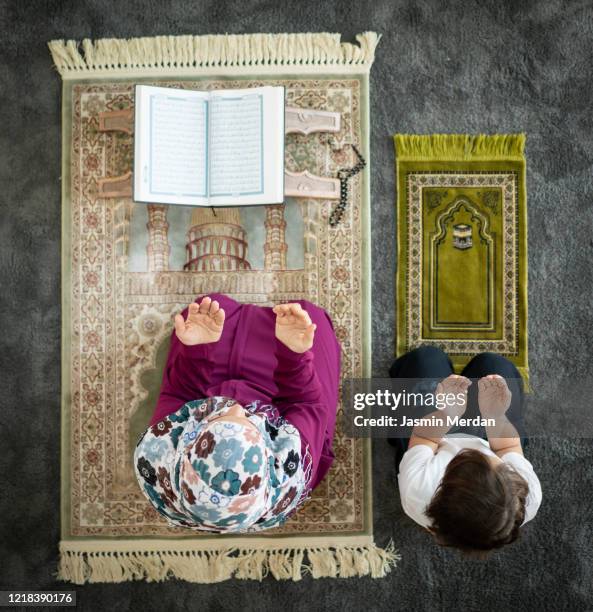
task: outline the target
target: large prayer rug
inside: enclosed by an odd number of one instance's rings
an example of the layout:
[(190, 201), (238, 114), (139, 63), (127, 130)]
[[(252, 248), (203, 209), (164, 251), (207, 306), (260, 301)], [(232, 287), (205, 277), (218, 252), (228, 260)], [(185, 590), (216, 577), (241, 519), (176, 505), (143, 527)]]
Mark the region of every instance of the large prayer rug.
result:
[(397, 356), (423, 344), (441, 347), (450, 355), (457, 373), (477, 353), (488, 351), (499, 353), (513, 362), (528, 383), (527, 336), (527, 222), (525, 182), (524, 135), (398, 135), (394, 136), (395, 146), (398, 196), (397, 211), (398, 268), (397, 275)]
[[(331, 144), (324, 134), (287, 135), (286, 169), (334, 177), (339, 169), (356, 164), (350, 142), (369, 155), (368, 76), (378, 38), (373, 32), (357, 36), (360, 45), (340, 43), (340, 35), (324, 34), (159, 37), (152, 39), (83, 41), (83, 53), (75, 42), (51, 41), (52, 57), (63, 79), (62, 338), (62, 521), (58, 578), (76, 583), (138, 579), (161, 580), (171, 576), (198, 582), (214, 582), (234, 577), (260, 579), (267, 574), (298, 580), (304, 572), (320, 576), (384, 575), (397, 558), (391, 546), (381, 550), (372, 543), (370, 440), (348, 439), (338, 426), (334, 445), (336, 460), (330, 472), (303, 507), (285, 526), (254, 536), (203, 535), (169, 527), (142, 495), (133, 474), (133, 448), (154, 410), (173, 326), (171, 318), (201, 294), (221, 291), (241, 301), (263, 305), (305, 298), (329, 311), (342, 347), (342, 377), (370, 376), (369, 168), (351, 181), (349, 202), (342, 220), (335, 228), (327, 222), (335, 202), (302, 198), (288, 200), (285, 206), (219, 209), (214, 217), (211, 209), (134, 203), (130, 197), (100, 197), (100, 179), (120, 176), (132, 170), (133, 134), (101, 129), (101, 113), (134, 108), (133, 86), (138, 82), (193, 89), (211, 89), (284, 85), (290, 106), (341, 112), (341, 129)], [(201, 226), (215, 223), (218, 240), (196, 246)], [(220, 258), (218, 271), (204, 271), (199, 264), (201, 254)]]

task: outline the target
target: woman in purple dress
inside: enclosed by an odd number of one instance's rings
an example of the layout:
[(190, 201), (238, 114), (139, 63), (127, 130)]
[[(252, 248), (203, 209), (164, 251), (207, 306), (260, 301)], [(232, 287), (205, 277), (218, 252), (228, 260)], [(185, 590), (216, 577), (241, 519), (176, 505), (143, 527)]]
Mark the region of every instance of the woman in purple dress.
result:
[(299, 507), (328, 471), (334, 459), (332, 448), (337, 406), (340, 368), (340, 349), (330, 317), (323, 309), (305, 300), (269, 307), (242, 304), (222, 294), (210, 294), (197, 300), (177, 315), (157, 406), (148, 428), (137, 443), (134, 459), (138, 481), (144, 493), (171, 525), (216, 532), (252, 532), (280, 525)]

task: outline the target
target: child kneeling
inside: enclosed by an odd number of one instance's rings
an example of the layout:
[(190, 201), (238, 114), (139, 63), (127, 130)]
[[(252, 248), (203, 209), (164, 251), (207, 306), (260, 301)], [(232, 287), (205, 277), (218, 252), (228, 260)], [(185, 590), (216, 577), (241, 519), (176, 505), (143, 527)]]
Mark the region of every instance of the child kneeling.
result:
[[(518, 371), (510, 361), (494, 353), (483, 353), (472, 359), (459, 376), (454, 374), (450, 358), (438, 348), (423, 346), (397, 359), (390, 369), (390, 377), (406, 379), (439, 379), (435, 393), (452, 393), (466, 400), (425, 416), (426, 422), (433, 421), (442, 425), (415, 425), (409, 439), (390, 439), (390, 443), (397, 448), (396, 466), (402, 506), (407, 515), (430, 532), (440, 545), (454, 547), (479, 556), (517, 540), (521, 526), (534, 517), (542, 501), (541, 486), (531, 464), (522, 453), (526, 442), (522, 417), (523, 385)], [(457, 433), (450, 436), (446, 417), (478, 416), (478, 409), (482, 417), (496, 424), (485, 427), (485, 436)]]

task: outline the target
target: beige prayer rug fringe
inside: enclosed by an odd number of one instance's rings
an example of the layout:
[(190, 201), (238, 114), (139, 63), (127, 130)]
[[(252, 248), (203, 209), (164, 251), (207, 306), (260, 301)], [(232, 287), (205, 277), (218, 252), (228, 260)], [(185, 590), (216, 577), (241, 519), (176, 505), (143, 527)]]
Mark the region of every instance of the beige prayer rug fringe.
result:
[(304, 574), (317, 578), (343, 578), (367, 576), (374, 578), (383, 578), (400, 558), (391, 541), (384, 550), (371, 544), (352, 546), (342, 544), (280, 548), (267, 545), (262, 548), (228, 548), (205, 550), (180, 550), (163, 541), (159, 550), (122, 549), (89, 551), (81, 550), (72, 550), (66, 545), (61, 545), (58, 579), (77, 584), (100, 582), (121, 582), (131, 580), (162, 581), (173, 578), (199, 583), (213, 583), (235, 578), (262, 581), (268, 574), (279, 580), (301, 580)]
[(48, 43), (56, 68), (64, 79), (105, 76), (109, 79), (122, 74), (133, 76), (177, 76), (195, 73), (222, 74), (221, 70), (237, 68), (243, 73), (262, 74), (267, 71), (278, 74), (286, 68), (301, 74), (323, 70), (336, 73), (359, 73), (370, 68), (380, 36), (373, 32), (366, 32), (356, 36), (358, 45), (341, 42), (341, 35), (334, 33), (299, 33), (146, 37), (130, 39), (101, 39), (93, 41), (85, 38), (82, 42), (82, 53), (76, 41), (53, 40)]
[[(353, 143), (369, 160), (368, 74), (379, 35), (368, 32), (357, 37), (358, 44), (341, 43), (339, 34), (267, 34), (165, 37), (90, 41), (53, 41), (49, 44), (54, 62), (63, 79), (62, 254), (62, 351), (61, 536), (58, 578), (78, 584), (90, 581), (161, 580), (169, 576), (200, 582), (213, 582), (235, 577), (261, 580), (265, 575), (295, 580), (308, 573), (311, 577), (383, 576), (399, 559), (392, 545), (379, 549), (373, 542), (370, 440), (347, 438), (338, 419), (332, 469), (299, 511), (284, 526), (257, 536), (218, 536), (170, 527), (144, 497), (135, 480), (132, 459), (134, 444), (147, 425), (158, 397), (174, 315), (203, 293), (220, 292), (244, 302), (264, 305), (307, 298), (329, 311), (342, 347), (342, 377), (370, 377), (370, 241), (369, 168), (351, 180), (349, 203), (339, 226), (328, 225), (333, 201), (287, 198), (286, 205), (219, 209), (215, 218), (210, 209), (134, 203), (130, 197), (104, 197), (98, 193), (101, 179), (123, 176), (132, 170), (133, 134), (105, 129), (104, 114), (133, 111), (135, 83), (207, 90), (283, 84), (290, 106), (341, 112), (341, 129), (329, 142), (326, 134), (288, 134), (286, 140), (286, 169), (334, 177), (340, 168), (354, 166)], [(232, 253), (219, 269), (205, 271), (196, 262), (194, 248), (203, 224), (216, 225), (217, 245), (200, 244), (200, 253)]]

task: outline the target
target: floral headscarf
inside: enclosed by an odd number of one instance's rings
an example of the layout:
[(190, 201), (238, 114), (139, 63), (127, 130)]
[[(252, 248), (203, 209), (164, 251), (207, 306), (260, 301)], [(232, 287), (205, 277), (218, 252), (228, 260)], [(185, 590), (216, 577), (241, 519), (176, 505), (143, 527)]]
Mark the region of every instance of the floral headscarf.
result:
[(301, 457), (301, 438), (297, 429), (284, 420), (273, 406), (262, 406), (257, 402), (244, 407), (252, 427), (229, 421), (210, 421), (214, 417), (223, 416), (237, 402), (230, 398), (218, 396), (210, 398), (191, 401), (146, 430), (136, 445), (134, 459), (137, 479), (145, 495), (171, 525), (212, 532), (249, 532), (258, 531), (282, 524), (309, 495), (310, 466), (311, 460), (308, 451)]

